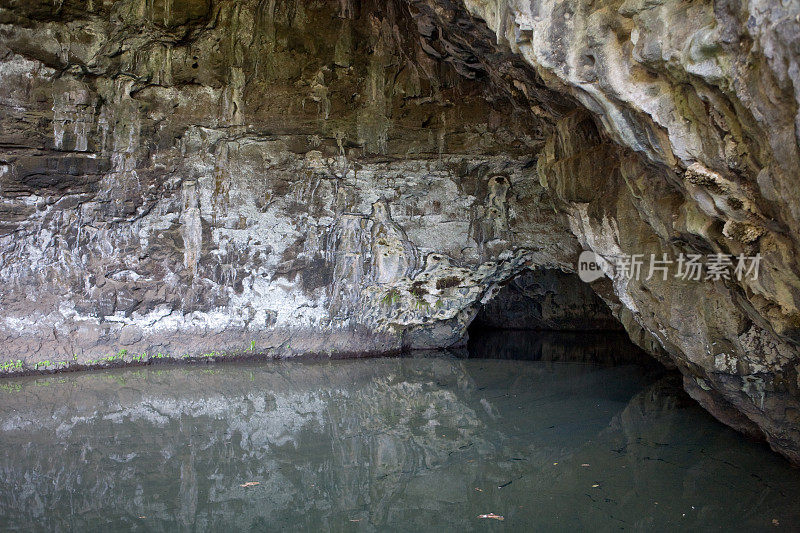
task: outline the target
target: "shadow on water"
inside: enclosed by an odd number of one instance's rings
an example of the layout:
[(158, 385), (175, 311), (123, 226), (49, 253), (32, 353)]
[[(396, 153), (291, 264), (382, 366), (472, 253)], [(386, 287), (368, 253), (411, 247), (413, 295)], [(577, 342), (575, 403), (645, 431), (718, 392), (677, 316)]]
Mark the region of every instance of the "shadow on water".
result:
[[(609, 336), (539, 336), (505, 332), (494, 339), (473, 337), (470, 359), (449, 356), (184, 367), (156, 367), (1, 380), (0, 385), (0, 523), (5, 530), (269, 531), (273, 530), (424, 531), (501, 529), (514, 531), (709, 530), (788, 530), (800, 527), (800, 475), (782, 459), (719, 424), (686, 397), (675, 377), (632, 362)], [(490, 513), (502, 516), (504, 521), (478, 516)]]
[(638, 364), (656, 369), (662, 367), (655, 360), (632, 343), (624, 332), (616, 331), (582, 332), (485, 329), (471, 329), (467, 346), (468, 357), (473, 358), (563, 362), (593, 364), (604, 366), (613, 366), (625, 364)]

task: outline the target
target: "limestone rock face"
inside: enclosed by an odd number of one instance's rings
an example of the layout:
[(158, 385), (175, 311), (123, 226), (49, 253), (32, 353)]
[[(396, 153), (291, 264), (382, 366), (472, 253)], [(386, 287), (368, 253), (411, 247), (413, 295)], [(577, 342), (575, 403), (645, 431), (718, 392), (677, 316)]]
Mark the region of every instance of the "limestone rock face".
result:
[(681, 253), (762, 256), (758, 278), (687, 281), (660, 277), (634, 282), (608, 268), (614, 292), (636, 323), (653, 334), (686, 376), (691, 394), (720, 418), (741, 429), (747, 424), (761, 429), (773, 447), (800, 461), (800, 426), (798, 336), (800, 293), (798, 246), (800, 202), (798, 143), (800, 2), (574, 1), (464, 0), (468, 10), (492, 27), (498, 40), (519, 54), (553, 89), (573, 96), (585, 110), (560, 117), (538, 161), (541, 183), (556, 196), (582, 246), (608, 258), (630, 253), (676, 257)]
[[(606, 276), (591, 285), (636, 343), (661, 360), (680, 369), (690, 393), (720, 419), (767, 439), (774, 448), (800, 463), (800, 245), (800, 203), (798, 141), (800, 90), (800, 2), (473, 0), (320, 0), (316, 2), (247, 0), (0, 0), (0, 335), (4, 373), (222, 353), (347, 354), (458, 344), (478, 311), (510, 280), (526, 270), (546, 268), (572, 271), (581, 248), (597, 252)], [(614, 259), (631, 254), (676, 258), (681, 254), (761, 255), (760, 276), (692, 281), (667, 275), (631, 279), (614, 266)]]
[(534, 117), (505, 91), (426, 51), (408, 3), (286, 2), (233, 1), (9, 2), (0, 3), (2, 126), (0, 270), (5, 371), (42, 370), (169, 357), (218, 356), (223, 353), (326, 354), (389, 352), (405, 347), (445, 347), (460, 341), (479, 305), (518, 272), (541, 265), (569, 269), (579, 244), (538, 181), (535, 158), (546, 140), (548, 121)]

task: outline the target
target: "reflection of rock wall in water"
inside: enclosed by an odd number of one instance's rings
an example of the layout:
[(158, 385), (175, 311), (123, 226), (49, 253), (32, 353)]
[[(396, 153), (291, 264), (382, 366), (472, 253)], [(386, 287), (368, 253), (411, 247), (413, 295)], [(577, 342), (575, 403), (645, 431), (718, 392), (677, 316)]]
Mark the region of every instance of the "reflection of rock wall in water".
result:
[[(481, 395), (475, 382), (493, 375), (455, 359), (395, 359), (242, 367), (142, 370), (8, 382), (14, 391), (3, 391), (0, 419), (6, 453), (0, 461), (0, 491), (6, 525), (33, 522), (54, 530), (63, 525), (60, 509), (110, 509), (109, 524), (125, 524), (128, 518), (143, 515), (165, 527), (176, 522), (186, 528), (250, 527), (257, 516), (240, 516), (241, 503), (258, 497), (262, 518), (273, 524), (302, 524), (322, 517), (351, 518), (343, 512), (369, 504), (374, 513), (364, 519), (374, 524), (408, 523), (409, 518), (395, 505), (397, 498), (423, 502), (427, 513), (445, 510), (447, 499), (471, 486), (482, 466), (476, 458), (493, 451), (506, 437), (496, 432), (491, 417), (501, 414)], [(591, 367), (571, 367), (560, 385), (563, 394), (599, 385)], [(442, 470), (455, 460), (462, 465), (448, 487), (419, 483), (427, 471)], [(518, 379), (537, 380), (548, 369), (530, 367), (519, 372)], [(45, 383), (49, 385), (47, 401), (30, 401)], [(245, 491), (238, 485), (257, 479), (262, 485)], [(22, 458), (31, 451), (36, 459), (31, 464)], [(98, 520), (90, 514), (72, 520)], [(586, 431), (600, 431), (602, 420)], [(175, 495), (173, 499), (159, 500), (162, 494)], [(309, 485), (323, 479), (325, 486)], [(474, 518), (464, 516), (464, 527)]]
[(580, 363), (608, 366), (635, 364), (645, 367), (650, 366), (657, 368), (661, 366), (638, 347), (632, 344), (624, 333), (611, 331), (594, 332), (545, 331), (490, 329), (492, 330), (481, 330), (470, 336), (467, 348), (469, 358), (478, 358)]
[[(797, 514), (791, 474), (779, 459), (738, 439), (699, 410), (677, 387), (680, 379), (647, 387), (654, 380), (635, 365), (605, 367), (573, 363), (557, 356), (550, 362), (463, 360), (441, 358), (358, 360), (306, 364), (292, 363), (181, 368), (172, 367), (5, 380), (0, 405), (0, 513), (5, 528), (74, 529), (236, 530), (314, 530), (335, 526), (383, 529), (475, 528), (478, 513), (493, 511), (506, 515), (507, 523), (551, 530), (565, 524), (587, 527), (608, 521), (608, 514), (632, 524), (653, 525), (674, 519), (675, 510), (697, 506), (697, 512), (681, 519), (684, 526), (749, 524), (777, 515), (788, 526)], [(743, 498), (737, 509), (718, 510), (724, 494), (739, 494), (760, 493), (764, 498)], [(601, 495), (616, 502), (575, 501), (575, 491)], [(741, 477), (754, 463), (763, 479)], [(667, 517), (651, 509), (656, 493)], [(692, 405), (690, 416), (675, 408)]]

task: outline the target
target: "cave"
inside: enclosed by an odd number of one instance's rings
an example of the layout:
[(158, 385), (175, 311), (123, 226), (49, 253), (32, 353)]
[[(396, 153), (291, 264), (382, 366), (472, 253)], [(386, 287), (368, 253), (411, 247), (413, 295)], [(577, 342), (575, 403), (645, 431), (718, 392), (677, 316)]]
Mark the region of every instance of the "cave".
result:
[(469, 328), (478, 329), (504, 329), (566, 331), (624, 331), (622, 326), (605, 303), (594, 292), (589, 285), (581, 281), (576, 274), (569, 274), (553, 269), (527, 270), (508, 282), (495, 296), (481, 306)]
[(586, 363), (600, 365), (643, 364), (658, 364), (649, 354), (631, 342), (622, 325), (605, 302), (575, 273), (566, 273), (556, 269), (538, 269), (524, 271), (502, 286), (493, 297), (481, 305), (467, 329), (467, 356), (477, 358), (499, 358)]
[[(800, 517), (788, 502), (800, 492), (788, 469), (800, 463), (800, 84), (800, 6), (795, 2), (512, 0), (0, 0), (0, 428), (9, 454), (0, 478), (0, 521), (18, 529), (287, 529), (295, 516), (301, 529), (468, 529), (497, 521), (519, 529), (604, 529), (610, 514), (586, 507), (584, 518), (536, 498), (554, 475), (564, 480), (563, 493), (598, 492), (598, 502), (636, 501), (620, 523), (638, 529), (687, 528), (800, 528)], [(617, 456), (639, 475), (606, 488), (591, 459), (609, 468)], [(703, 513), (679, 496), (641, 488), (648, 475), (691, 489)], [(749, 499), (743, 479), (757, 479), (761, 500), (726, 514), (719, 502)], [(80, 462), (89, 455), (100, 465), (93, 486)], [(63, 503), (80, 488), (84, 519)], [(724, 491), (697, 480), (704, 468), (719, 476)], [(58, 480), (50, 489), (31, 474), (41, 467)], [(664, 507), (644, 510), (644, 494)], [(332, 510), (337, 499), (350, 502), (341, 515)], [(516, 460), (497, 453), (506, 441)], [(716, 468), (734, 463), (738, 478)], [(553, 510), (536, 518), (531, 504)], [(273, 503), (259, 510), (259, 494)], [(682, 472), (658, 470), (681, 463)]]

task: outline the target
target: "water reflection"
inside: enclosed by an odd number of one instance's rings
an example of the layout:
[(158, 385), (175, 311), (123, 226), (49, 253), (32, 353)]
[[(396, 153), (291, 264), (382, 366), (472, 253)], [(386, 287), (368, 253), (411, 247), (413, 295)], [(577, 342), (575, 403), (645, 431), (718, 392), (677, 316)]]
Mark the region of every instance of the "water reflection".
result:
[(611, 366), (634, 363), (651, 368), (660, 366), (657, 362), (632, 343), (624, 332), (612, 331), (588, 332), (479, 329), (470, 331), (468, 356), (475, 358), (508, 359), (536, 361), (583, 363), (607, 366)]
[[(0, 516), (6, 529), (103, 530), (118, 528), (165, 531), (184, 530), (424, 530), (525, 529), (574, 530), (705, 528), (772, 528), (773, 518), (786, 528), (800, 525), (796, 503), (800, 490), (797, 472), (760, 445), (746, 442), (689, 402), (672, 379), (634, 365), (611, 367), (556, 362), (428, 357), (207, 367), (162, 367), (1, 381), (0, 422), (4, 452), (0, 461)], [(503, 522), (478, 519), (477, 515), (492, 512), (505, 517)]]

